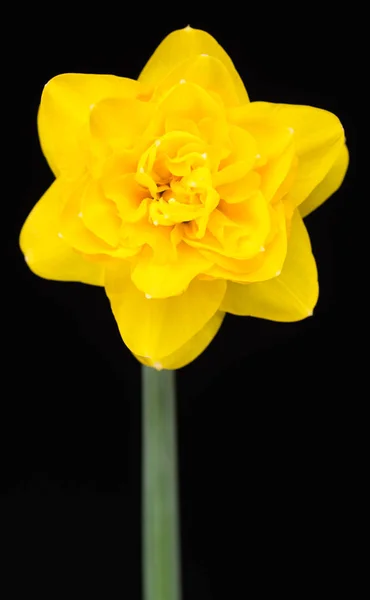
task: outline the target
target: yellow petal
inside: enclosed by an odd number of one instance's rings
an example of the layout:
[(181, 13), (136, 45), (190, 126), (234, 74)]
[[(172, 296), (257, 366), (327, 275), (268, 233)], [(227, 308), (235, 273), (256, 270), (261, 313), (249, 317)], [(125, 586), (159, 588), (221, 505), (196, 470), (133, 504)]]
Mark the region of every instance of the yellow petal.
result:
[(154, 98), (162, 95), (182, 80), (195, 83), (205, 89), (213, 95), (216, 94), (223, 102), (225, 106), (232, 106), (240, 104), (237, 92), (234, 86), (234, 82), (229, 72), (225, 66), (219, 59), (207, 54), (202, 54), (197, 56), (193, 56), (176, 66), (162, 82), (157, 87)]
[(135, 179), (135, 173), (128, 173), (114, 178), (107, 178), (102, 181), (102, 184), (106, 197), (112, 200), (116, 205), (121, 219), (126, 222), (136, 222), (143, 218), (147, 212), (147, 203), (142, 202), (148, 197), (148, 191), (139, 185)]
[[(282, 270), (286, 256), (287, 246), (284, 212), (283, 208), (279, 207), (279, 214), (271, 214), (272, 221), (276, 221), (274, 228), (276, 231), (274, 237), (266, 246), (266, 248), (261, 248), (259, 253), (254, 252), (254, 255), (248, 260), (241, 260), (213, 254), (215, 264), (205, 273), (216, 278), (221, 278), (236, 282), (258, 282), (265, 281), (277, 276)], [(211, 259), (212, 255), (205, 251), (201, 253), (207, 258)]]
[(259, 190), (261, 180), (261, 176), (256, 171), (251, 171), (241, 179), (228, 184), (225, 184), (217, 187), (217, 191), (219, 194), (221, 199), (229, 203), (237, 203), (247, 199)]
[(221, 61), (228, 71), (234, 84), (240, 103), (245, 103), (249, 101), (244, 85), (229, 56), (211, 35), (201, 30), (194, 29), (189, 26), (183, 29), (174, 31), (165, 38), (157, 48), (147, 63), (140, 75), (139, 80), (144, 83), (155, 86), (161, 83), (169, 74), (173, 69), (190, 58), (205, 54), (215, 58)]
[(239, 127), (230, 126), (231, 152), (227, 158), (220, 163), (219, 170), (213, 176), (213, 184), (215, 188), (244, 178), (254, 165), (256, 161), (256, 143), (254, 138), (246, 131)]
[(292, 167), (295, 155), (295, 151), (294, 144), (290, 143), (284, 150), (280, 156), (271, 160), (260, 170), (261, 179), (261, 190), (268, 202), (272, 200), (275, 194), (287, 177)]
[(137, 158), (134, 150), (123, 150), (120, 152), (116, 152), (112, 154), (104, 160), (102, 167), (96, 175), (97, 179), (101, 178), (102, 182), (108, 181), (112, 179), (115, 179), (124, 173), (136, 172), (137, 166)]
[(302, 203), (326, 176), (337, 159), (344, 142), (344, 133), (343, 128), (338, 118), (328, 111), (302, 106), (287, 107), (285, 119), (294, 129), (294, 134), (298, 159), (298, 166), (292, 187), (289, 193), (296, 206)]
[(218, 310), (226, 289), (226, 281), (207, 281), (193, 280), (184, 294), (166, 299), (147, 299), (143, 293), (137, 289), (131, 280), (128, 267), (125, 274), (122, 268), (119, 273), (114, 271), (107, 271), (106, 284), (106, 291), (123, 340), (128, 347), (133, 353), (144, 357), (151, 358), (168, 356), (177, 350), (199, 332)]
[(198, 124), (203, 118), (210, 118), (217, 119), (223, 117), (223, 109), (217, 101), (201, 87), (196, 84), (188, 82), (175, 85), (159, 104), (158, 109), (158, 116), (153, 121), (153, 127), (162, 127), (164, 133), (166, 123), (169, 117), (174, 117), (191, 120)]
[[(163, 226), (154, 226), (148, 219), (146, 214), (141, 220), (123, 223), (121, 229), (121, 236), (120, 241), (123, 247), (128, 248), (143, 249), (140, 256), (143, 260), (149, 257), (153, 256), (154, 260), (161, 264), (165, 264), (173, 259), (176, 254), (176, 250), (172, 242), (171, 235), (171, 228)], [(147, 199), (142, 201), (142, 205), (147, 203)], [(141, 207), (139, 207), (138, 211), (141, 211)]]
[(327, 200), (341, 185), (347, 170), (349, 162), (349, 155), (347, 146), (344, 143), (338, 157), (331, 169), (321, 183), (314, 189), (306, 200), (299, 206), (299, 210), (302, 217), (305, 217)]
[[(264, 251), (259, 254), (264, 258), (262, 264), (258, 264), (258, 258), (256, 268), (240, 277), (239, 281), (252, 283), (265, 281), (277, 276), (282, 270), (287, 254), (287, 235), (285, 213), (283, 204), (279, 203), (270, 211), (271, 226), (270, 233), (266, 241), (266, 247)], [(234, 281), (238, 278), (233, 277)]]
[[(262, 245), (264, 244), (269, 232), (271, 224), (269, 208), (262, 194), (258, 192), (247, 200), (236, 204), (228, 204), (224, 201), (220, 201), (219, 208), (214, 211), (210, 217), (208, 225), (209, 232), (221, 243), (224, 250), (224, 254), (240, 259), (247, 259), (258, 253)], [(202, 241), (201, 239), (199, 248), (201, 248)]]
[(222, 324), (225, 314), (218, 310), (211, 319), (207, 322), (205, 326), (186, 343), (173, 353), (165, 357), (156, 357), (155, 360), (136, 355), (136, 358), (143, 364), (154, 367), (159, 370), (164, 369), (168, 369), (172, 370), (180, 368), (187, 365), (200, 355), (207, 347), (216, 335)]
[[(264, 197), (260, 194), (254, 198), (254, 206), (248, 206), (250, 199), (239, 213), (239, 219), (246, 215), (252, 221), (248, 227), (237, 229), (229, 226), (234, 222), (218, 211), (214, 211), (211, 221), (212, 233), (208, 230), (203, 239), (197, 241), (186, 237), (186, 242), (193, 247), (197, 247), (204, 257), (214, 262), (213, 266), (205, 273), (216, 278), (220, 278), (237, 282), (251, 282), (268, 280), (276, 276), (276, 273), (282, 269), (286, 255), (287, 242), (286, 235), (286, 224), (284, 206), (280, 203), (266, 210), (263, 203)], [(228, 205), (233, 211), (229, 213), (234, 219), (238, 219), (237, 204)], [(255, 230), (250, 226), (254, 223)]]
[(189, 134), (192, 136), (199, 137), (200, 133), (198, 128), (196, 124), (190, 119), (183, 118), (175, 116), (171, 116), (166, 119), (165, 124), (165, 128), (166, 134), (171, 133), (175, 131), (179, 134), (180, 132)]
[(96, 103), (94, 107), (91, 111), (90, 120), (90, 129), (94, 138), (98, 140), (103, 146), (108, 146), (115, 150), (131, 149), (135, 144), (149, 123), (150, 118), (154, 109), (153, 104), (139, 100), (135, 98), (108, 98)]
[(229, 118), (233, 122), (243, 127), (255, 137), (262, 163), (279, 155), (293, 139), (298, 159), (298, 164), (293, 184), (289, 194), (290, 198), (296, 206), (305, 200), (312, 191), (325, 177), (336, 160), (343, 145), (344, 139), (344, 131), (339, 119), (333, 114), (324, 110), (307, 106), (302, 106), (256, 102), (242, 107), (238, 107), (230, 110)]
[(103, 285), (104, 273), (103, 267), (96, 263), (84, 260), (82, 256), (74, 250), (59, 235), (59, 219), (62, 197), (68, 184), (57, 178), (35, 206), (29, 215), (22, 229), (20, 239), (20, 245), (28, 265), (34, 273), (47, 279), (66, 281), (75, 281), (99, 286)]
[(95, 104), (106, 98), (135, 98), (144, 91), (143, 85), (136, 81), (111, 75), (97, 75), (77, 74), (71, 73), (56, 76), (47, 83), (43, 91), (38, 116), (38, 126), (41, 146), (44, 154), (51, 168), (56, 176), (63, 171), (73, 174), (81, 170), (86, 159), (87, 148), (85, 142), (85, 137), (91, 110)]
[(280, 276), (262, 283), (243, 284), (229, 283), (222, 305), (220, 309), (233, 314), (251, 316), (277, 321), (283, 321), (288, 322), (301, 320), (311, 315), (318, 298), (318, 285), (316, 264), (312, 253), (308, 234), (299, 212), (295, 211), (292, 222), (291, 233), (288, 244), (288, 250), (286, 259)]
[(274, 108), (281, 105), (272, 104), (265, 102), (252, 102), (246, 105), (230, 109), (228, 112), (229, 121), (243, 128), (253, 136), (256, 142), (257, 150), (257, 166), (263, 165), (270, 160), (278, 157), (292, 140), (292, 132), (285, 124), (280, 122), (276, 117)]
[[(65, 195), (65, 202), (60, 214), (60, 234), (66, 241), (66, 242), (79, 251), (88, 254), (101, 254), (113, 252), (114, 248), (87, 228), (83, 218), (83, 202), (88, 186), (87, 181), (83, 178), (72, 185)], [(88, 216), (92, 219), (92, 214)]]
[(110, 245), (116, 247), (119, 241), (119, 233), (121, 221), (117, 213), (117, 209), (114, 202), (105, 197), (100, 187), (96, 181), (92, 180), (87, 187), (82, 198), (81, 207), (81, 217), (84, 223), (89, 230)]
[(198, 251), (183, 243), (178, 246), (176, 260), (159, 264), (157, 260), (150, 258), (146, 260), (140, 259), (138, 263), (134, 268), (131, 276), (134, 283), (138, 289), (153, 298), (165, 298), (182, 294), (188, 287), (195, 276), (207, 270), (212, 266), (212, 262), (203, 257)]

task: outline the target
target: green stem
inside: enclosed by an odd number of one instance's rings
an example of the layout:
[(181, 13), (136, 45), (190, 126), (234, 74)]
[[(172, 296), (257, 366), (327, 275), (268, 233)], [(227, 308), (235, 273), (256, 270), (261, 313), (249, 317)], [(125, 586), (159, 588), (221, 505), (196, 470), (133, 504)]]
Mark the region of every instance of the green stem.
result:
[(144, 600), (181, 600), (178, 507), (176, 428), (176, 416), (175, 371), (157, 371), (153, 368), (142, 366), (143, 424), (143, 556)]

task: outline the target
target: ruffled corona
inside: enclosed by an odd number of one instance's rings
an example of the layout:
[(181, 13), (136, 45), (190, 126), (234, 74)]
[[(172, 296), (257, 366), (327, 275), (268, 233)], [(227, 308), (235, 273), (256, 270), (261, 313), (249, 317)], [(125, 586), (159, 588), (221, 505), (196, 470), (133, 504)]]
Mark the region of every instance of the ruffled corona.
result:
[(104, 285), (124, 342), (139, 360), (156, 368), (179, 368), (194, 359), (208, 345), (220, 326), (225, 312), (285, 321), (299, 320), (311, 314), (318, 298), (317, 272), (302, 217), (319, 205), (341, 185), (348, 162), (343, 129), (337, 117), (326, 111), (304, 106), (280, 105), (249, 101), (246, 90), (229, 57), (209, 34), (189, 28), (171, 33), (157, 49), (137, 81), (112, 76), (67, 74), (55, 77), (44, 88), (38, 118), (41, 146), (57, 179), (29, 215), (21, 233), (21, 245), (28, 264), (35, 273), (46, 278)]

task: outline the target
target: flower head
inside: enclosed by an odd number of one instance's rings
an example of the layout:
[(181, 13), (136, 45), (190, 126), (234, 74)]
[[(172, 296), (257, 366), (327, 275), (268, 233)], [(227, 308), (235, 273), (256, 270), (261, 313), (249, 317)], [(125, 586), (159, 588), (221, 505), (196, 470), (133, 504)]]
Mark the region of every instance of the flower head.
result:
[(335, 115), (313, 107), (250, 102), (244, 86), (229, 56), (208, 33), (188, 27), (170, 34), (159, 46), (136, 81), (115, 76), (67, 74), (54, 77), (44, 88), (38, 118), (40, 145), (57, 179), (30, 213), (21, 233), (21, 246), (30, 269), (42, 277), (104, 286), (124, 342), (141, 361), (157, 368), (178, 368), (190, 362), (207, 346), (220, 327), (225, 312), (282, 321), (295, 321), (311, 315), (318, 296), (317, 272), (303, 218), (340, 187), (348, 162), (343, 128)]

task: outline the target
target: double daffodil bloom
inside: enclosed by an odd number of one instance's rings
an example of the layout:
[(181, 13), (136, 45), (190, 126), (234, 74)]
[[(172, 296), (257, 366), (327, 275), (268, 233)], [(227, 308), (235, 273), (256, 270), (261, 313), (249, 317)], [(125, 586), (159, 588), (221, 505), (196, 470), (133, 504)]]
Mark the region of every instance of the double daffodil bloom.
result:
[(228, 55), (208, 33), (188, 27), (170, 34), (159, 46), (136, 81), (110, 75), (65, 74), (54, 77), (44, 88), (37, 121), (42, 148), (56, 179), (28, 216), (21, 234), (21, 246), (30, 269), (39, 276), (55, 280), (74, 281), (104, 286), (124, 342), (142, 363), (159, 368), (176, 369), (190, 362), (203, 351), (218, 331), (226, 312), (279, 321), (296, 321), (311, 315), (318, 298), (317, 271), (303, 217), (325, 201), (341, 184), (349, 161), (342, 124), (334, 114), (313, 107), (250, 102), (242, 81)]

